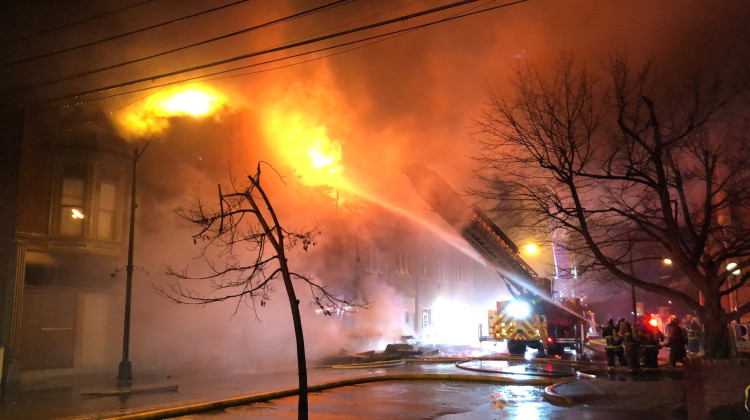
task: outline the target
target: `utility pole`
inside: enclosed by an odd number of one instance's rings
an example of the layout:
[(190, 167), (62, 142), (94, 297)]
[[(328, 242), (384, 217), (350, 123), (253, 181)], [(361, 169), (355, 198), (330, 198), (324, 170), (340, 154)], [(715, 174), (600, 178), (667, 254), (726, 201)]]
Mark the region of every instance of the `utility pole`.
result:
[(132, 172), (131, 197), (130, 210), (129, 232), (128, 255), (128, 260), (126, 268), (126, 288), (122, 353), (122, 358), (119, 366), (117, 378), (118, 384), (129, 385), (132, 381), (132, 373), (131, 364), (129, 358), (130, 319), (131, 309), (134, 242), (135, 213), (136, 207), (136, 177), (137, 163), (150, 142), (147, 141), (139, 152), (138, 145), (134, 148)]

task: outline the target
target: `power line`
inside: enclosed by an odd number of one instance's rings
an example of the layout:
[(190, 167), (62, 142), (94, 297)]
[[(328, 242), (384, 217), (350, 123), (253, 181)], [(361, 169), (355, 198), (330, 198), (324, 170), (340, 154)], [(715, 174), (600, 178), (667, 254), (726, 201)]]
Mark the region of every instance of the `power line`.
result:
[[(479, 1), (480, 0), (463, 0), (461, 1), (415, 13), (343, 31), (306, 40), (245, 54), (231, 58), (217, 61), (147, 77), (137, 79), (87, 91), (82, 92), (78, 95), (85, 95), (111, 89), (123, 87), (148, 81), (153, 81), (163, 78), (193, 71), (212, 67), (262, 55), (310, 44), (378, 27), (415, 18)], [(44, 86), (51, 84), (69, 80), (70, 79), (65, 79), (55, 82), (44, 83)]]
[[(516, 1), (461, 14), (414, 26), (343, 43), (293, 55), (216, 72), (142, 88), (100, 97), (85, 101), (80, 101), (75, 104), (91, 102), (144, 91), (206, 78), (236, 71), (300, 57), (306, 55), (370, 41), (374, 41), (366, 45), (360, 46), (296, 63), (258, 71), (228, 77), (237, 77), (264, 72), (306, 63), (361, 48), (379, 42), (398, 36), (423, 28), (450, 21), (522, 3), (529, 0), (518, 0)], [(135, 81), (127, 82), (82, 92), (75, 93), (48, 100), (42, 103), (48, 103), (60, 101), (116, 89), (159, 78), (168, 77), (163, 75), (159, 75), (152, 78), (146, 78)], [(193, 70), (189, 69), (180, 72), (184, 73)]]
[(170, 50), (128, 61), (83, 72), (58, 79), (41, 83), (26, 87), (21, 87), (1, 92), (0, 94), (4, 95), (48, 86), (86, 76), (144, 61), (176, 52), (234, 36), (277, 24), (283, 22), (291, 20), (348, 2), (353, 0), (337, 0), (330, 3), (310, 9), (288, 16), (258, 25), (218, 37)]
[[(156, 91), (150, 93), (126, 105), (128, 106), (145, 98), (159, 91), (165, 87), (190, 81), (201, 79), (207, 81), (238, 77), (276, 70), (299, 65), (359, 49), (402, 35), (404, 33), (400, 33), (387, 38), (375, 40), (372, 42), (322, 56), (293, 63), (266, 69), (235, 75), (204, 79), (208, 77), (231, 72), (298, 57), (304, 55), (323, 51), (329, 48), (315, 50), (300, 54), (295, 55), (239, 67), (199, 76), (184, 79), (153, 86), (146, 87), (99, 97), (88, 100), (78, 102), (72, 105), (78, 105), (131, 94), (156, 89)], [(406, 4), (369, 16), (371, 17), (378, 16), (419, 2), (419, 0), (415, 0)], [(361, 22), (367, 18), (362, 18), (348, 24), (337, 25), (334, 29), (344, 27), (356, 22)], [(324, 33), (329, 31), (320, 31), (312, 35)], [(305, 36), (296, 39), (304, 39), (309, 37)], [(59, 98), (51, 101), (66, 99), (67, 98)], [(332, 47), (334, 48), (342, 46), (342, 44)], [(490, 3), (495, 0), (491, 0), (487, 3)]]
[(28, 35), (18, 38), (0, 43), (0, 45), (4, 46), (11, 43), (16, 43), (51, 33), (60, 30), (85, 23), (94, 20), (117, 13), (149, 3), (156, 0), (144, 0), (144, 1), (110, 11), (106, 12), (63, 25), (45, 30), (40, 32)]
[(161, 27), (200, 16), (240, 4), (250, 0), (239, 0), (224, 5), (167, 21), (115, 35), (105, 38), (77, 45), (63, 49), (41, 54), (34, 56), (25, 58), (2, 65), (4, 66), (13, 66), (48, 57), (103, 43)]

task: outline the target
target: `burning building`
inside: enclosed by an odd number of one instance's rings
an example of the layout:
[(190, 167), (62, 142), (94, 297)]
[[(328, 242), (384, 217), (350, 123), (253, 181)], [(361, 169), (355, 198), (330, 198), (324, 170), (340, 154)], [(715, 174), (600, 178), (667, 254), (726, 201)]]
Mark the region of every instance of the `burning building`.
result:
[[(2, 261), (9, 274), (3, 279), (8, 292), (3, 306), (5, 361), (4, 378), (12, 381), (24, 376), (37, 377), (114, 372), (123, 342), (123, 311), (129, 235), (131, 184), (135, 164), (148, 143), (128, 141), (111, 121), (98, 114), (70, 114), (54, 112), (43, 114), (18, 114), (3, 121), (9, 162), (3, 185), (9, 186), (9, 216), (3, 219), (10, 234), (4, 238)], [(336, 319), (315, 318), (312, 301), (306, 314), (314, 329), (321, 323), (337, 324), (331, 333), (346, 347), (366, 351), (410, 334), (428, 343), (474, 343), (486, 306), (504, 292), (499, 282), (467, 245), (407, 211), (359, 192), (359, 197), (348, 193), (354, 188), (341, 180), (337, 189), (304, 179), (312, 174), (299, 169), (297, 180), (289, 185), (316, 216), (323, 234), (319, 246), (311, 251), (304, 266), (320, 281), (337, 289), (343, 297), (370, 307)], [(136, 218), (136, 257), (134, 266), (138, 293), (133, 314), (133, 351), (140, 370), (159, 371), (178, 368), (174, 365), (165, 366), (168, 353), (191, 351), (169, 347), (169, 332), (183, 329), (189, 321), (170, 314), (169, 304), (148, 291), (149, 285), (166, 277), (156, 271), (176, 254), (184, 256), (193, 252), (188, 237), (177, 243), (174, 230), (164, 229), (165, 220), (176, 219), (166, 204), (185, 199), (193, 185), (182, 183), (179, 171), (188, 170), (190, 182), (215, 179), (215, 168), (195, 173), (194, 168), (220, 159), (206, 155), (185, 164), (184, 158), (194, 151), (189, 142), (174, 146), (157, 141), (148, 150), (150, 160), (139, 168)], [(323, 167), (328, 175), (322, 181), (336, 180), (337, 151), (320, 132), (315, 135), (304, 155), (313, 169)], [(156, 161), (171, 174), (168, 180), (153, 173)], [(187, 123), (187, 128), (171, 127), (175, 130), (199, 131), (201, 123)], [(219, 155), (225, 157), (236, 150), (229, 140)], [(310, 346), (312, 357), (331, 348)], [(149, 357), (138, 356), (148, 345)], [(226, 338), (226, 345), (234, 345), (236, 338)], [(284, 213), (296, 213), (284, 203)], [(229, 122), (228, 133), (238, 128)], [(262, 324), (254, 334), (263, 334)], [(158, 118), (148, 123), (158, 126)]]
[[(744, 57), (746, 4), (716, 5), (692, 0), (676, 14), (671, 5), (646, 1), (624, 4), (526, 2), (506, 7), (466, 5), (429, 14), (424, 1), (398, 5), (353, 2), (323, 9), (303, 2), (280, 2), (269, 7), (243, 1), (209, 9), (205, 2), (184, 1), (179, 6), (157, 2), (123, 3), (15, 2), (3, 11), (5, 58), (2, 65), (0, 183), (6, 204), (0, 208), (0, 270), (2, 274), (1, 343), (5, 350), (5, 375), (39, 372), (112, 371), (120, 356), (133, 151), (157, 131), (139, 165), (136, 223), (134, 338), (136, 363), (163, 363), (158, 355), (190, 348), (209, 360), (216, 349), (200, 350), (195, 342), (237, 343), (252, 333), (234, 325), (216, 328), (234, 308), (206, 309), (211, 315), (197, 315), (198, 308), (168, 310), (150, 291), (165, 263), (181, 265), (190, 260), (190, 234), (169, 216), (198, 186), (208, 198), (216, 185), (253, 167), (260, 159), (272, 163), (288, 186), (275, 188), (283, 214), (292, 224), (315, 225), (325, 207), (342, 218), (321, 226), (320, 261), (307, 267), (328, 283), (336, 282), (347, 296), (391, 306), (367, 325), (394, 319), (394, 331), (435, 335), (442, 318), (452, 323), (472, 298), (488, 296), (480, 311), (497, 299), (495, 281), (454, 238), (434, 231), (408, 214), (418, 201), (399, 168), (416, 157), (434, 165), (456, 188), (469, 178), (473, 145), (466, 133), (490, 90), (503, 89), (514, 66), (531, 60), (546, 68), (563, 48), (595, 65), (626, 44), (634, 57), (655, 56), (667, 75), (693, 61), (723, 62), (720, 46), (731, 44), (734, 57)], [(200, 80), (233, 97), (226, 101), (214, 91), (208, 105), (193, 92), (173, 104), (161, 102), (174, 87), (186, 88)], [(244, 106), (241, 118), (223, 112), (211, 123), (171, 117)], [(357, 211), (346, 213), (358, 202), (365, 202), (369, 212), (358, 226)], [(247, 358), (237, 350), (228, 363), (245, 363)], [(41, 103), (61, 111), (47, 112), (31, 105)], [(90, 106), (104, 113), (71, 111)], [(572, 257), (559, 277), (572, 272)], [(156, 349), (146, 358), (142, 352), (146, 346)], [(146, 319), (149, 331), (135, 325)], [(727, 43), (727, 32), (737, 39)]]

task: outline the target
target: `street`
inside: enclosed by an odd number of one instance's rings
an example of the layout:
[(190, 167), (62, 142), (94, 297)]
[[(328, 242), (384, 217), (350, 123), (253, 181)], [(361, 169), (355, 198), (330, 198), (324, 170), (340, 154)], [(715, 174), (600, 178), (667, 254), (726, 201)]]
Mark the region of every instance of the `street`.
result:
[[(319, 366), (309, 370), (309, 413), (311, 419), (453, 419), (513, 418), (536, 419), (629, 419), (647, 414), (650, 419), (682, 418), (674, 408), (682, 403), (682, 382), (670, 380), (666, 374), (632, 376), (621, 371), (611, 375), (603, 373), (601, 362), (576, 362), (572, 360), (544, 359), (527, 360), (502, 354), (493, 354), (481, 357), (454, 356), (450, 357), (407, 359), (387, 364), (366, 363)], [(275, 374), (226, 376), (186, 375), (145, 380), (133, 387), (136, 392), (118, 395), (111, 377), (80, 377), (78, 382), (70, 381), (40, 383), (12, 394), (4, 394), (0, 408), (0, 419), (101, 418), (160, 418), (173, 417), (185, 419), (296, 418), (298, 397), (292, 393), (298, 383), (295, 372), (280, 372)], [(545, 398), (545, 388), (553, 384), (563, 393), (576, 396), (574, 403), (555, 405)], [(597, 378), (577, 379), (576, 373), (582, 371), (597, 372)]]
[[(424, 380), (420, 381), (392, 381), (363, 384), (332, 389), (310, 394), (309, 399), (309, 419), (444, 419), (504, 419), (508, 418), (529, 419), (600, 419), (604, 420), (631, 419), (646, 415), (650, 419), (675, 419), (683, 417), (672, 414), (667, 410), (657, 409), (646, 411), (637, 406), (625, 407), (617, 401), (599, 401), (587, 406), (562, 407), (551, 404), (542, 397), (544, 387), (536, 386), (483, 384), (473, 382), (435, 381)], [(297, 397), (288, 397), (261, 403), (233, 407), (222, 410), (180, 417), (182, 419), (238, 419), (247, 418), (262, 419), (281, 418), (296, 419)]]

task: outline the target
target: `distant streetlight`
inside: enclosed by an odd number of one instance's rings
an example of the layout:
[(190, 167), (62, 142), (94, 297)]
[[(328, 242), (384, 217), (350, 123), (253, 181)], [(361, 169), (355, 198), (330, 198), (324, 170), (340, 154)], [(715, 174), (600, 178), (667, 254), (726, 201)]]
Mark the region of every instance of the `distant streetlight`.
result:
[(740, 268), (735, 270), (736, 266), (737, 268), (737, 263), (733, 262), (730, 262), (726, 267), (727, 271), (731, 271), (733, 276), (734, 275), (736, 276), (741, 274)]
[(536, 244), (532, 243), (528, 243), (530, 244), (526, 244), (524, 248), (527, 254), (535, 254), (538, 252), (538, 248)]
[(128, 260), (126, 270), (126, 292), (124, 320), (122, 351), (122, 358), (119, 367), (117, 378), (117, 383), (128, 384), (132, 382), (132, 372), (131, 363), (129, 359), (130, 316), (131, 312), (132, 288), (133, 261), (135, 216), (136, 204), (136, 177), (137, 163), (150, 142), (147, 141), (139, 151), (138, 145), (134, 149), (132, 172), (131, 197), (128, 252)]
[(671, 265), (672, 264), (672, 260), (668, 258), (664, 258), (663, 261), (663, 263), (667, 265)]

